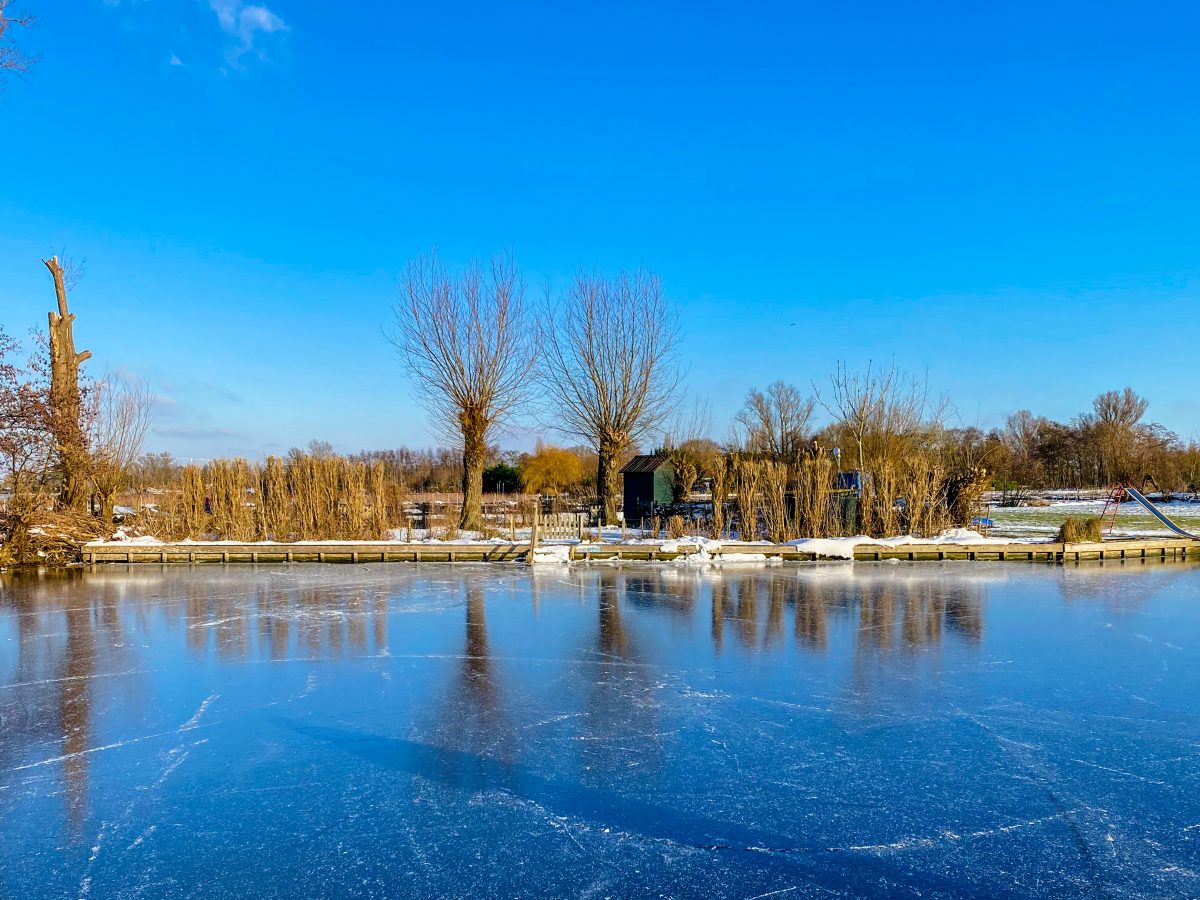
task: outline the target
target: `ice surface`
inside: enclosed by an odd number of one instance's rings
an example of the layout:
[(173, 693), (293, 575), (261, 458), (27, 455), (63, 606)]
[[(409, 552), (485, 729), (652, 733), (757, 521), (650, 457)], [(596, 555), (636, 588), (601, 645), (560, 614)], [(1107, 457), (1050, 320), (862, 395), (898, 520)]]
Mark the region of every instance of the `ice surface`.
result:
[(1051, 567), (954, 562), (693, 569), (663, 564), (549, 566), (451, 565), (124, 567), (0, 579), (0, 897), (377, 896), (1192, 897), (1200, 884), (1200, 569), (1164, 562)]

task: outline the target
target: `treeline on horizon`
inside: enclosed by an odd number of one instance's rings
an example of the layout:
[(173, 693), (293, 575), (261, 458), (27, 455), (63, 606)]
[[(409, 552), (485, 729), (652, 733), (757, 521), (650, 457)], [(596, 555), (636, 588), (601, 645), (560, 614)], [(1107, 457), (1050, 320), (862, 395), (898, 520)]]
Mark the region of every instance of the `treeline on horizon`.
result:
[[(498, 525), (484, 510), (484, 492), (567, 495), (594, 508), (602, 525), (619, 522), (621, 464), (640, 450), (670, 454), (676, 502), (683, 504), (696, 492), (714, 497), (707, 520), (680, 524), (749, 537), (825, 536), (854, 530), (878, 536), (900, 533), (931, 534), (946, 526), (969, 524), (979, 496), (990, 487), (1015, 502), (1030, 490), (1053, 487), (1088, 488), (1152, 477), (1163, 492), (1194, 491), (1200, 481), (1200, 449), (1147, 419), (1148, 401), (1129, 388), (1100, 393), (1089, 408), (1064, 424), (1020, 410), (993, 431), (951, 426), (951, 404), (931, 394), (927, 380), (889, 366), (839, 367), (803, 389), (782, 380), (749, 392), (726, 434), (715, 435), (703, 403), (687, 409), (678, 347), (679, 315), (654, 274), (641, 269), (608, 276), (585, 270), (539, 303), (526, 300), (524, 280), (508, 256), (451, 273), (433, 256), (414, 260), (402, 275), (390, 338), (420, 401), (454, 449), (365, 451), (340, 456), (322, 441), (264, 461), (222, 460), (182, 467), (164, 454), (142, 454), (153, 398), (145, 384), (126, 378), (89, 379), (79, 368), (91, 354), (76, 353), (67, 296), (71, 271), (56, 258), (44, 261), (52, 276), (58, 308), (27, 364), (19, 360), (17, 344), (0, 333), (0, 477), (8, 494), (2, 536), (42, 534), (52, 513), (95, 533), (110, 529), (118, 500), (135, 492), (161, 491), (146, 524), (167, 536), (373, 537), (403, 523), (406, 495), (458, 493), (457, 530), (489, 531)], [(541, 445), (531, 453), (502, 452), (495, 444), (502, 427), (519, 419), (565, 437), (564, 446)], [(836, 475), (848, 469), (868, 473), (853, 521), (831, 502)]]
[[(662, 510), (661, 527), (673, 534), (703, 531), (715, 537), (734, 535), (783, 541), (803, 536), (909, 533), (931, 535), (954, 525), (969, 524), (984, 490), (1001, 491), (1002, 502), (1020, 502), (1034, 489), (1104, 487), (1114, 482), (1141, 482), (1148, 474), (1162, 492), (1194, 491), (1200, 472), (1200, 447), (1186, 447), (1159, 425), (1142, 422), (1148, 403), (1129, 389), (1099, 394), (1090, 410), (1063, 424), (1021, 410), (995, 430), (947, 427), (937, 420), (946, 407), (924, 403), (922, 386), (910, 379), (885, 420), (860, 429), (862, 444), (846, 422), (815, 429), (810, 424), (819, 402), (782, 381), (749, 393), (728, 439), (720, 442), (695, 432), (677, 441), (668, 434), (652, 452), (665, 454), (673, 462), (675, 507)], [(163, 538), (214, 536), (236, 540), (358, 538), (384, 539), (396, 528), (439, 524), (438, 536), (455, 537), (462, 474), (461, 452), (451, 449), (400, 449), (339, 454), (326, 442), (316, 441), (261, 462), (231, 459), (186, 466), (165, 453), (144, 454), (129, 472), (129, 503), (141, 509), (144, 524)], [(596, 456), (585, 448), (540, 444), (530, 453), (487, 448), (484, 492), (516, 500), (531, 494), (561, 498), (569, 509), (595, 509)], [(859, 456), (871, 476), (855, 520), (847, 520), (833, 502), (835, 472), (858, 467)], [(515, 513), (520, 524), (528, 524), (529, 504), (484, 502), (485, 531), (500, 532)], [(439, 494), (447, 501), (433, 511), (428, 499)]]
[[(1098, 395), (1089, 410), (1064, 423), (1023, 410), (1008, 416), (1004, 426), (991, 429), (929, 425), (914, 445), (939, 458), (947, 467), (978, 465), (988, 470), (987, 488), (1018, 502), (1036, 490), (1099, 490), (1117, 483), (1141, 482), (1147, 475), (1164, 494), (1200, 492), (1200, 443), (1185, 442), (1160, 424), (1143, 421), (1149, 403), (1128, 388)], [(808, 428), (792, 419), (787, 407), (803, 412), (808, 403), (797, 389), (779, 381), (763, 392), (752, 389), (725, 440), (692, 433), (678, 439), (664, 433), (654, 447), (629, 447), (621, 462), (639, 453), (667, 453), (677, 460), (689, 458), (697, 473), (691, 486), (676, 488), (680, 494), (708, 486), (719, 458), (734, 452), (781, 458), (790, 452), (811, 453), (812, 448), (831, 450), (847, 442), (844, 430), (835, 426)], [(598, 459), (595, 452), (580, 446), (560, 446), (540, 441), (533, 451), (506, 450), (498, 445), (488, 446), (483, 482), (484, 493), (544, 495), (594, 499)], [(448, 447), (369, 450), (338, 454), (329, 442), (313, 440), (304, 448), (294, 447), (283, 458), (342, 455), (351, 462), (383, 465), (388, 481), (407, 494), (451, 494), (461, 492), (464, 471), (461, 450)], [(186, 463), (167, 452), (144, 454), (130, 470), (129, 485), (132, 490), (179, 487)], [(840, 454), (843, 468), (855, 468), (845, 451)], [(777, 431), (794, 432), (780, 439)]]

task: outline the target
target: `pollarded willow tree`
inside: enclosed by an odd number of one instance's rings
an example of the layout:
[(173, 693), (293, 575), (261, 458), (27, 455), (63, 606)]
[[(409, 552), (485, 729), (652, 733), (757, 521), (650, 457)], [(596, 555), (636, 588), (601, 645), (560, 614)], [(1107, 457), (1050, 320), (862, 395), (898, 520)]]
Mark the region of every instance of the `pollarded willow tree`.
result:
[(626, 450), (672, 414), (671, 402), (680, 379), (675, 353), (678, 336), (678, 315), (662, 291), (660, 279), (648, 271), (640, 270), (610, 278), (593, 273), (580, 273), (560, 297), (548, 293), (540, 324), (542, 355), (541, 375), (559, 428), (588, 442), (598, 453), (597, 489), (605, 525), (615, 523), (619, 463)]
[(462, 487), (464, 499), (459, 528), (482, 530), (482, 478), (490, 435), (530, 395), (536, 355), (530, 319), (525, 304), (524, 283), (511, 257), (495, 257), (486, 270), (479, 263), (472, 263), (460, 274), (452, 274), (433, 255), (411, 261), (400, 281), (400, 298), (394, 308), (395, 322), (387, 337), (394, 344), (421, 401), (443, 433), (462, 444), (464, 469)]

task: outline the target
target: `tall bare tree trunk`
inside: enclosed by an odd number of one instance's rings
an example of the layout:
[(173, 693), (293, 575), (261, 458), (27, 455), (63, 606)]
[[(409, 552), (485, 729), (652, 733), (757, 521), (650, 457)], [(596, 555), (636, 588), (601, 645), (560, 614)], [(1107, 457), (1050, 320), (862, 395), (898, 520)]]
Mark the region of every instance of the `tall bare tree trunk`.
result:
[(412, 261), (401, 283), (401, 299), (395, 309), (396, 326), (389, 339), (395, 344), (423, 403), (446, 435), (463, 436), (463, 507), (458, 526), (465, 530), (482, 530), (482, 477), (489, 433), (531, 395), (531, 373), (537, 358), (531, 319), (525, 312), (523, 282), (511, 260), (503, 257), (494, 260), (487, 274), (475, 263), (459, 276), (451, 276), (434, 258)]
[(565, 432), (577, 435), (595, 447), (599, 458), (597, 487), (604, 525), (616, 523), (620, 456), (630, 444), (644, 438), (673, 413), (672, 397), (680, 381), (674, 354), (677, 337), (677, 315), (663, 295), (659, 278), (641, 270), (609, 278), (582, 271), (565, 294), (556, 297), (548, 292), (540, 320), (539, 340), (544, 361), (542, 378)]
[(602, 524), (612, 525), (617, 523), (617, 499), (620, 493), (619, 465), (621, 456), (625, 449), (625, 443), (614, 437), (601, 437), (598, 448), (597, 492), (601, 506)]
[(52, 277), (55, 288), (58, 309), (49, 313), (49, 345), (51, 361), (50, 426), (57, 445), (61, 483), (60, 499), (64, 508), (85, 509), (88, 496), (85, 474), (86, 448), (81, 421), (81, 399), (79, 383), (79, 365), (92, 356), (90, 351), (76, 352), (73, 334), (74, 315), (68, 309), (64, 270), (56, 256), (43, 261)]
[(462, 488), (464, 500), (459, 523), (460, 530), (483, 531), (482, 502), (482, 480), (487, 451), (486, 440), (486, 423), (483, 418), (464, 412), (461, 417), (464, 444), (463, 459), (464, 466)]
[(105, 490), (97, 492), (99, 515), (100, 519), (106, 526), (111, 524), (114, 520), (115, 512), (116, 490)]

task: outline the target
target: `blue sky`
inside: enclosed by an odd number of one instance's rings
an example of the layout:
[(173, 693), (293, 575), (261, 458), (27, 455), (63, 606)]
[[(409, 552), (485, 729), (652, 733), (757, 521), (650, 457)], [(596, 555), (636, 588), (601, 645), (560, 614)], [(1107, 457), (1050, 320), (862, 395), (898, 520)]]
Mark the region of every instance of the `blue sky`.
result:
[(748, 389), (781, 377), (803, 386), (826, 379), (838, 361), (896, 360), (954, 399), (961, 423), (992, 427), (1019, 406), (1066, 419), (1101, 390), (1129, 385), (1151, 398), (1151, 415), (1188, 438), (1200, 432), (1192, 379), (1200, 285), (1200, 63), (1194, 50), (1200, 12), (1194, 4), (1043, 3), (955, 4), (428, 4), (213, 0), (27, 0), (40, 25), (18, 38), (42, 59), (28, 82), (12, 81), (0, 101), (0, 322), (14, 334), (42, 324), (53, 294), (38, 258), (61, 250), (88, 263), (74, 297), (79, 345), (95, 351), (94, 371), (118, 367), (146, 376), (162, 398), (149, 446), (193, 458), (278, 451), (320, 437), (345, 450), (435, 441), (382, 335), (404, 261), (434, 247), (451, 263), (511, 250), (535, 291), (585, 265), (607, 271), (642, 264), (658, 272), (681, 310), (690, 392), (708, 399), (718, 437)]

